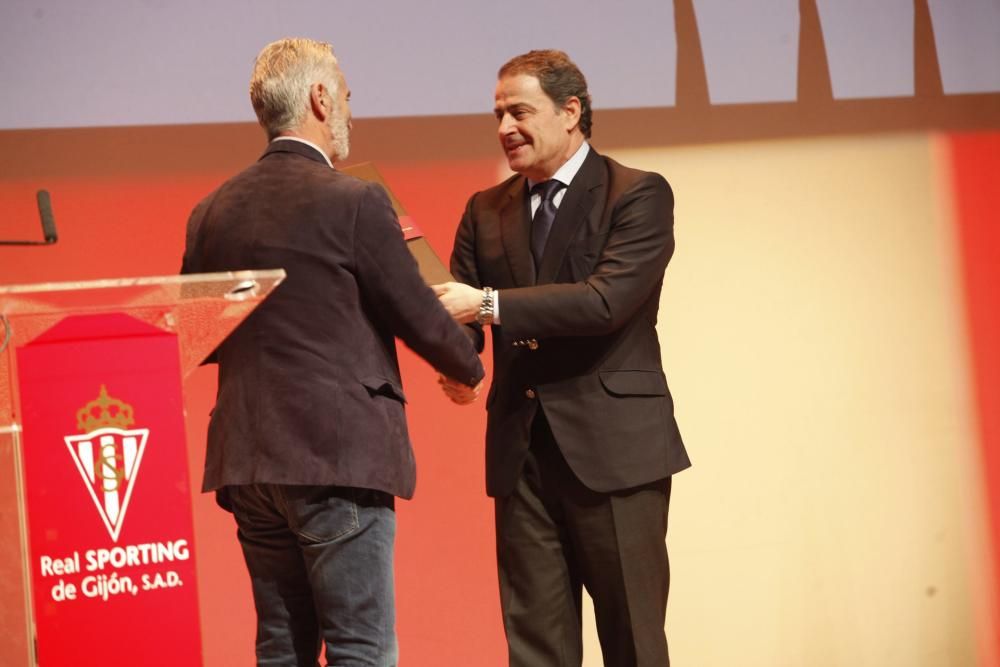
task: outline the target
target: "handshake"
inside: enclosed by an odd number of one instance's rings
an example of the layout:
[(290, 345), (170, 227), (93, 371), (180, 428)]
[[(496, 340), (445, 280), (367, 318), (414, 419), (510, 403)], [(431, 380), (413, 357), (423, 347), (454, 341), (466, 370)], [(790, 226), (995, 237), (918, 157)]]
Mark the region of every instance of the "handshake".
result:
[[(463, 324), (471, 323), (475, 320), (483, 300), (483, 291), (462, 283), (448, 282), (431, 286), (441, 303), (456, 322)], [(476, 400), (480, 394), (483, 386), (482, 379), (476, 386), (471, 387), (440, 374), (438, 381), (447, 397), (453, 402), (459, 405), (467, 405)]]

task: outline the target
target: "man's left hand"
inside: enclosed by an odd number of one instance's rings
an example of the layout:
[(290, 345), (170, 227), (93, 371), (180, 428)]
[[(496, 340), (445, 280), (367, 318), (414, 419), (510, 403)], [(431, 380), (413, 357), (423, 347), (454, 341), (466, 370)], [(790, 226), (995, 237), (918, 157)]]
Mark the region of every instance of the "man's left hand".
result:
[(470, 387), (457, 381), (440, 374), (438, 381), (447, 397), (455, 403), (459, 405), (467, 405), (477, 399), (481, 392), (484, 382), (481, 380), (475, 387)]
[(483, 292), (466, 284), (454, 282), (445, 283), (431, 286), (442, 304), (455, 321), (463, 324), (475, 321), (483, 300)]

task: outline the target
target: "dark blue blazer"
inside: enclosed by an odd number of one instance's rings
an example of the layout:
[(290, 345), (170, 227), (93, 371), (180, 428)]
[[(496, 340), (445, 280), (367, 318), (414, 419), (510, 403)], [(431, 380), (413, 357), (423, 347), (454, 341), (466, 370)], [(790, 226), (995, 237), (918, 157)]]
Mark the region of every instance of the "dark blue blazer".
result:
[(189, 221), (183, 273), (284, 268), (288, 278), (218, 347), (219, 381), (217, 402), (210, 421), (203, 491), (250, 483), (337, 485), (375, 489), (409, 499), (415, 490), (415, 464), (404, 413), (404, 398), (395, 345), (397, 336), (441, 373), (473, 386), (484, 374), (476, 350), (421, 279), (386, 193), (381, 187), (335, 171), (312, 147), (295, 141), (273, 141), (259, 161), (231, 179), (196, 206)]

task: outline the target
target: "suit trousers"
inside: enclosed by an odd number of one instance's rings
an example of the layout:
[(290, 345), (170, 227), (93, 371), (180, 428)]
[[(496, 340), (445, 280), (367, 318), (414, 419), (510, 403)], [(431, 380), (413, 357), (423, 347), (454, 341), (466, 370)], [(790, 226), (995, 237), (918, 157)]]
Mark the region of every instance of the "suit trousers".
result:
[(258, 484), (225, 487), (238, 527), (238, 534), (250, 576), (258, 622), (256, 644), (257, 666), (315, 667), (324, 642), (327, 665), (348, 666), (395, 667), (397, 660), (394, 607), (393, 552), (395, 533), (394, 497), (381, 492), (347, 487)]
[(593, 599), (598, 633), (605, 667), (664, 667), (670, 665), (664, 628), (669, 579), (669, 567), (665, 542), (671, 482), (670, 477), (643, 486), (610, 493), (595, 492), (583, 485), (570, 469), (556, 443), (541, 408), (532, 425), (531, 445), (516, 488), (510, 496), (495, 499), (498, 568), (502, 611), (511, 667), (579, 667), (582, 662), (581, 600), (583, 586)]

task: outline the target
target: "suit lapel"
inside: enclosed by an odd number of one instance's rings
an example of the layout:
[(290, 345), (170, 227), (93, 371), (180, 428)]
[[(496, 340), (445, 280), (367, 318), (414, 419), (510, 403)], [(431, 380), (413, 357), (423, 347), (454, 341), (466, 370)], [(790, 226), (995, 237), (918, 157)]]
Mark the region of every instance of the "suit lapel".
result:
[(499, 212), (502, 239), (506, 255), (516, 286), (530, 286), (535, 284), (536, 278), (533, 258), (531, 253), (530, 238), (531, 215), (528, 199), (526, 178), (517, 178), (509, 189), (507, 201)]
[[(596, 191), (605, 185), (605, 172), (603, 159), (591, 148), (583, 164), (571, 183), (559, 207), (548, 238), (538, 272), (537, 283), (542, 284), (550, 283), (555, 280), (569, 245), (592, 211), (596, 197)], [(530, 258), (530, 246), (528, 252)]]

